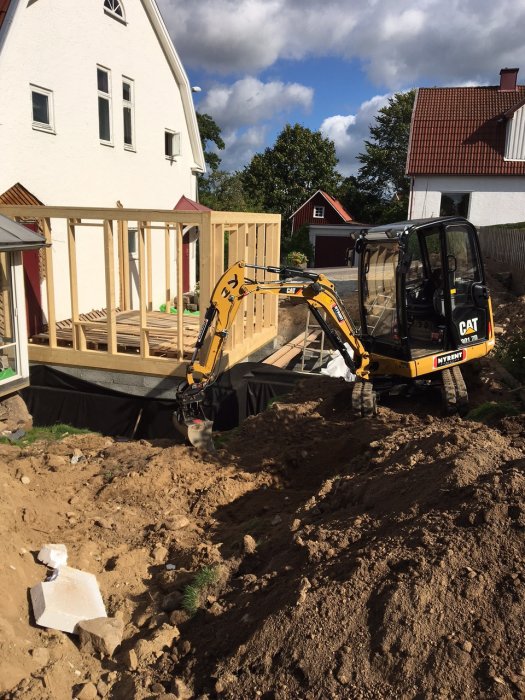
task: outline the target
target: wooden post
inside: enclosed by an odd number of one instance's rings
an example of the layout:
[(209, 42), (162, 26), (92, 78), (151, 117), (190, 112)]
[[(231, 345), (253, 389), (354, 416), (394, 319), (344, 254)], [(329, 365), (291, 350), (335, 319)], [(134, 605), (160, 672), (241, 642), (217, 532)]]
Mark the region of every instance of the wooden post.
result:
[(71, 308), (72, 320), (72, 333), (73, 349), (86, 350), (85, 337), (83, 331), (79, 326), (78, 282), (77, 269), (76, 236), (74, 219), (67, 219), (68, 250), (70, 289)]
[(110, 355), (117, 354), (116, 319), (115, 290), (114, 267), (114, 250), (113, 227), (113, 221), (104, 219), (104, 249), (105, 271), (106, 299), (106, 313), (107, 319), (106, 323), (107, 329), (107, 348)]
[[(165, 223), (165, 230), (164, 252), (165, 260), (165, 299), (166, 313), (168, 313), (169, 315), (172, 302), (171, 295), (172, 297), (171, 288), (171, 256), (170, 235), (171, 229), (169, 223)], [(178, 233), (176, 229), (176, 237)]]
[(178, 359), (182, 361), (184, 353), (184, 310), (183, 287), (183, 243), (184, 227), (182, 223), (178, 223), (176, 231), (176, 245), (177, 267), (177, 301), (176, 305), (177, 309), (177, 341)]
[[(46, 284), (47, 312), (49, 343), (50, 348), (57, 348), (56, 325), (56, 318), (54, 296), (54, 279), (52, 253), (51, 246), (45, 248)], [(41, 230), (43, 230), (46, 243), (51, 243), (51, 227), (49, 218), (44, 218), (41, 222)]]
[(200, 293), (199, 308), (202, 322), (204, 316), (204, 312), (208, 306), (213, 288), (213, 265), (214, 257), (215, 237), (212, 233), (213, 228), (211, 224), (211, 212), (203, 212), (199, 228), (199, 244), (200, 258), (199, 265), (200, 287)]
[[(252, 338), (254, 333), (255, 311), (255, 295), (252, 294), (247, 297), (246, 302), (246, 315), (245, 338), (248, 340)], [(247, 227), (248, 231), (247, 236), (247, 262), (251, 264), (255, 264), (256, 238), (256, 224), (250, 223)]]
[[(257, 237), (256, 264), (263, 266), (265, 263), (265, 229), (264, 224), (256, 224)], [(264, 302), (265, 300), (263, 295), (258, 295), (255, 300), (255, 333), (259, 333), (263, 329), (264, 307)]]
[(153, 307), (152, 280), (152, 238), (151, 223), (148, 221), (146, 231), (147, 253), (147, 310), (151, 311)]
[(138, 222), (138, 234), (139, 268), (139, 307), (140, 329), (140, 352), (141, 358), (145, 359), (149, 357), (149, 339), (147, 327), (146, 272), (146, 263), (145, 258), (146, 248), (145, 233), (148, 222)]

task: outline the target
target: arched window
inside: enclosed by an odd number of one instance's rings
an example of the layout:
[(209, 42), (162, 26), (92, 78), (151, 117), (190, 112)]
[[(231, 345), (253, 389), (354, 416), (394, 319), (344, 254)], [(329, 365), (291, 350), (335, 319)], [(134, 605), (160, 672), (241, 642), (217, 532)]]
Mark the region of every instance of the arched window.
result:
[(123, 4), (118, 0), (104, 0), (104, 11), (109, 14), (120, 20), (125, 21), (125, 16)]

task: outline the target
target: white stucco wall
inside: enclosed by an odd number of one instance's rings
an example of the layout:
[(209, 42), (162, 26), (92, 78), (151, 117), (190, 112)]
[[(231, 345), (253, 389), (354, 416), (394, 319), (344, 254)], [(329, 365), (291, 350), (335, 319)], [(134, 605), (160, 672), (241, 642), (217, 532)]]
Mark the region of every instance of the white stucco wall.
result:
[[(126, 207), (172, 209), (182, 194), (196, 199), (195, 163), (179, 87), (141, 2), (137, 0), (123, 0), (127, 23), (123, 24), (103, 12), (103, 0), (47, 0), (33, 3), (19, 2), (1, 48), (0, 59), (0, 145), (0, 193), (19, 181), (46, 205), (114, 207), (118, 199)], [(103, 270), (102, 246), (92, 242), (102, 235), (95, 229), (83, 229), (78, 252), (80, 285), (91, 309), (105, 306), (104, 289), (96, 280)], [(100, 144), (98, 129), (97, 64), (111, 70), (113, 146)], [(53, 229), (53, 254), (57, 292), (57, 317), (65, 317), (70, 313), (65, 300), (69, 298), (65, 231), (55, 225)], [(53, 94), (55, 134), (32, 129), (30, 84), (51, 90)], [(126, 150), (123, 143), (122, 76), (134, 80), (134, 117), (135, 151)], [(181, 133), (181, 156), (174, 161), (167, 160), (164, 153), (164, 129)], [(162, 299), (165, 286), (162, 273), (154, 276), (155, 295)], [(164, 249), (163, 235), (153, 237), (155, 257)]]
[(474, 225), (481, 226), (516, 222), (525, 220), (525, 177), (519, 176), (419, 176), (414, 178), (409, 206), (409, 219), (439, 216), (440, 210), (441, 194), (449, 192), (471, 192), (468, 217)]

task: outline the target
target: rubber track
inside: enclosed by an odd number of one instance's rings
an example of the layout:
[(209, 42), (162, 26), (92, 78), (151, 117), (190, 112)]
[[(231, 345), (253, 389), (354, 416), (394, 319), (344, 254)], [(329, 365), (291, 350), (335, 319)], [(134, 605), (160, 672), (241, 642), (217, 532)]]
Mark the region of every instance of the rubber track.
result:
[(377, 413), (376, 400), (376, 395), (373, 389), (373, 384), (370, 382), (355, 381), (352, 393), (352, 412), (358, 417), (369, 417), (374, 415)]
[(467, 388), (462, 374), (460, 366), (454, 366), (452, 369), (452, 374), (456, 392), (457, 411), (463, 416), (468, 410), (468, 405), (469, 401)]
[(445, 413), (449, 415), (457, 412), (462, 416), (468, 411), (468, 393), (459, 365), (452, 368), (443, 370), (441, 374), (442, 378), (442, 388), (443, 402)]

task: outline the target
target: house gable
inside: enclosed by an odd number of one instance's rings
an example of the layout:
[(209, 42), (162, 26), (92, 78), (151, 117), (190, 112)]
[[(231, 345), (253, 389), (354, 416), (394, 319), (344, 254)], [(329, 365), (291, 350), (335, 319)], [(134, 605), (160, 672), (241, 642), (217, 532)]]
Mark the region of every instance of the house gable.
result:
[(309, 224), (322, 225), (339, 225), (353, 222), (352, 216), (346, 211), (341, 203), (336, 199), (322, 190), (318, 190), (291, 215), (292, 223), (292, 231), (298, 230), (301, 226)]
[(524, 134), (525, 122), (521, 108), (514, 110), (525, 102), (525, 86), (517, 86), (513, 89), (503, 89), (499, 86), (485, 87), (453, 88), (420, 88), (417, 93), (412, 117), (410, 141), (407, 162), (407, 174), (411, 176), (424, 175), (525, 175), (525, 160), (509, 159), (506, 154), (524, 154)]

